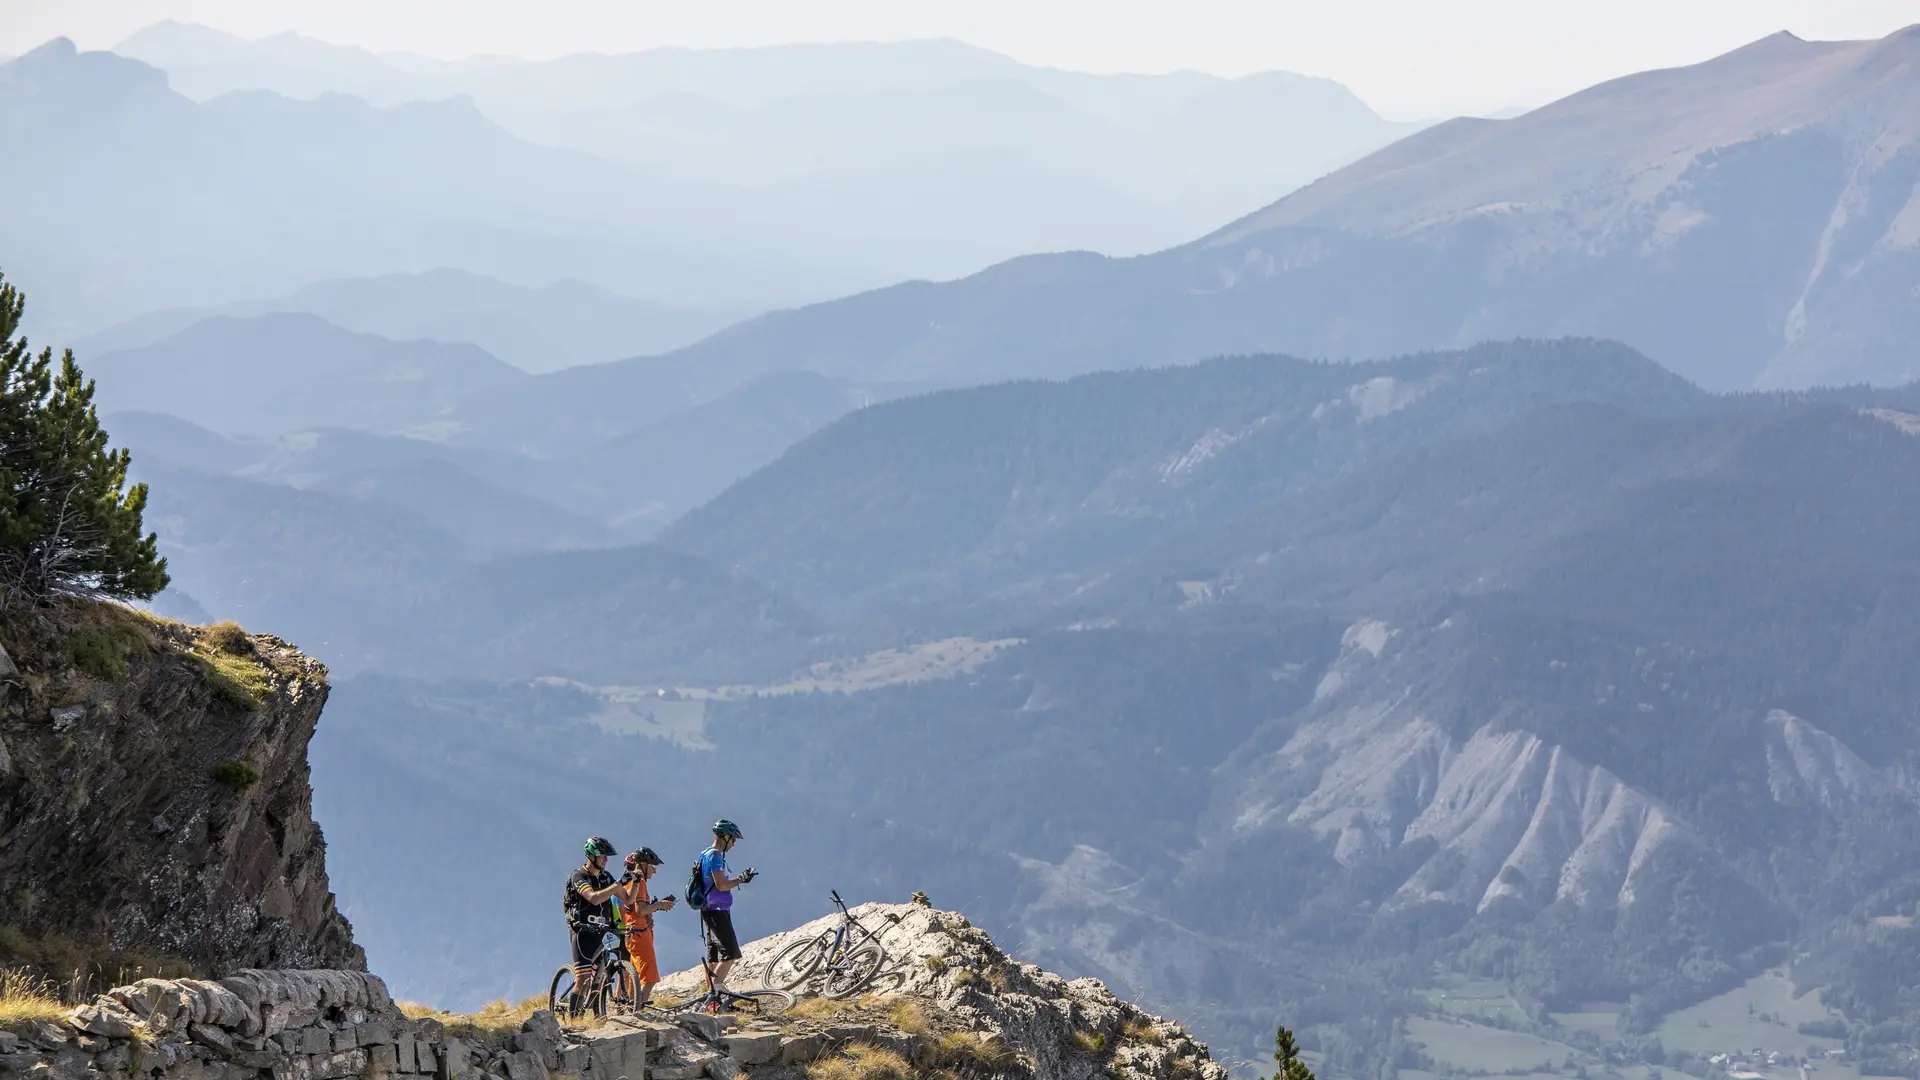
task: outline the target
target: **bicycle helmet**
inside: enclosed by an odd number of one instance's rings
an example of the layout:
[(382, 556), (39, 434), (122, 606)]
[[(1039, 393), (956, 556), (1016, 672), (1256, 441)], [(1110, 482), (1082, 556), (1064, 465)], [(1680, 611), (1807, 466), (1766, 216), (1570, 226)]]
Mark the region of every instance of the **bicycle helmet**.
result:
[(610, 856), (616, 854), (616, 850), (609, 840), (600, 836), (591, 836), (584, 842), (584, 853), (589, 858), (597, 855)]
[(624, 862), (627, 871), (637, 873), (641, 865), (659, 866), (663, 862), (650, 847), (644, 847), (626, 855)]
[(734, 839), (744, 839), (743, 834), (738, 826), (728, 819), (720, 819), (712, 827), (713, 833), (718, 836), (730, 837)]

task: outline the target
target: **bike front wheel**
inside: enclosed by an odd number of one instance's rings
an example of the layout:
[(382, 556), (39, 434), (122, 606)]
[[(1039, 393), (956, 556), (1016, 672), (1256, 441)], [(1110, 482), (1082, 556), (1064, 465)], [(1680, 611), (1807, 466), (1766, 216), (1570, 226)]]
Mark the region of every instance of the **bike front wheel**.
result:
[(634, 1012), (639, 987), (638, 973), (632, 964), (625, 961), (616, 961), (610, 968), (607, 974), (608, 988), (605, 995), (611, 1012)]
[(576, 1009), (575, 997), (576, 989), (575, 977), (571, 966), (563, 965), (555, 973), (551, 981), (548, 999), (548, 1007), (557, 1017), (570, 1017)]
[(829, 999), (842, 999), (857, 993), (870, 983), (885, 964), (885, 953), (878, 945), (869, 942), (853, 950), (837, 963), (830, 965), (825, 976), (822, 994)]
[(803, 984), (817, 972), (832, 942), (832, 933), (826, 932), (814, 938), (793, 942), (780, 951), (763, 972), (761, 978), (763, 988), (781, 991), (791, 991)]

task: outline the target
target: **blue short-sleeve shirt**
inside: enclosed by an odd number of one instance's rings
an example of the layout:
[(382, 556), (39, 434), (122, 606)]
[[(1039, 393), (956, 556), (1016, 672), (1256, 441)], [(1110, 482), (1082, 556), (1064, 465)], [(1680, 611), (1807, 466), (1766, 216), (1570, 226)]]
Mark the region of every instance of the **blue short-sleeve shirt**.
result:
[(713, 885), (715, 871), (727, 871), (726, 855), (717, 849), (711, 847), (702, 852), (700, 859), (700, 865), (703, 882), (708, 889), (705, 905), (705, 910), (720, 911), (730, 910), (732, 899), (732, 892), (715, 889)]

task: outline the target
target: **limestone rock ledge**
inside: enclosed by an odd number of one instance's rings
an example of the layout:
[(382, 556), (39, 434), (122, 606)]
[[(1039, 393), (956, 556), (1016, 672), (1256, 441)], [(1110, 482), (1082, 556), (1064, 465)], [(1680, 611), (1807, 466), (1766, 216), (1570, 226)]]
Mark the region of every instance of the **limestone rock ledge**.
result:
[(463, 1038), (435, 1019), (410, 1020), (395, 1007), (382, 980), (365, 972), (333, 970), (244, 970), (217, 981), (148, 979), (115, 989), (69, 1012), (60, 1023), (40, 1023), (20, 1032), (0, 1032), (0, 1076), (23, 1076), (43, 1080), (122, 1080), (127, 1077), (184, 1080), (368, 1080), (372, 1078), (546, 1080), (557, 1071), (598, 1080), (642, 1080), (647, 1033), (625, 1030), (591, 1042), (570, 1037), (550, 1013), (537, 1012), (518, 1033), (495, 1039)]

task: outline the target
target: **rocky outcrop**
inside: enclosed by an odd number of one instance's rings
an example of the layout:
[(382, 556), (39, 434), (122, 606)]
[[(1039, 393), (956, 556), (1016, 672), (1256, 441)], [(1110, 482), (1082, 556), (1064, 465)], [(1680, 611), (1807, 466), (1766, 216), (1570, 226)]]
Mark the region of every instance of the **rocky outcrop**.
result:
[(148, 963), (209, 972), (272, 967), (364, 968), (364, 958), (329, 891), (322, 834), (312, 818), (307, 748), (328, 693), (325, 668), (275, 637), (196, 630), (109, 605), (55, 610), (5, 628), (14, 674), (0, 681), (0, 916), (14, 942), (64, 941), (94, 963), (130, 967)]
[(19, 1033), (0, 1032), (0, 1074), (82, 1080), (135, 1076), (166, 1080), (334, 1080), (411, 1077), (444, 1080), (546, 1080), (556, 1072), (588, 1080), (641, 1080), (650, 1031), (622, 1027), (598, 1033), (567, 1032), (549, 1012), (536, 1012), (510, 1031), (451, 1026), (435, 1018), (410, 1019), (395, 1007), (382, 980), (365, 972), (332, 970), (244, 970), (217, 981), (149, 979), (115, 989), (68, 1013), (60, 1023), (38, 1023)]
[[(780, 1017), (769, 1027), (779, 1038), (739, 1044), (748, 1054), (727, 1050), (745, 1070), (759, 1073), (873, 1048), (889, 1052), (921, 1069), (955, 1068), (962, 1072), (1056, 1080), (1225, 1080), (1227, 1073), (1184, 1028), (1116, 997), (1097, 979), (1070, 980), (1005, 955), (985, 932), (961, 915), (919, 903), (899, 905), (873, 903), (853, 908), (853, 915), (877, 933), (889, 960), (859, 1003), (816, 1002), (800, 1018)], [(837, 914), (745, 945), (735, 984), (756, 985), (766, 964), (791, 942), (832, 930)], [(700, 1072), (675, 1073), (701, 1063), (702, 1046), (671, 1039), (649, 1075), (657, 1080), (690, 1080)], [(702, 974), (696, 969), (671, 976), (661, 984), (661, 993), (687, 995), (698, 991)], [(706, 1075), (720, 1077), (731, 1070), (724, 1065)]]
[[(751, 1020), (696, 1012), (614, 1017), (592, 1026), (564, 1026), (551, 1012), (535, 1011), (519, 1024), (489, 1029), (462, 1019), (410, 1018), (396, 1008), (380, 978), (352, 970), (241, 971), (217, 981), (148, 979), (109, 991), (56, 1022), (32, 1025), (22, 1033), (0, 1032), (0, 1075), (27, 1075), (46, 1080), (103, 1080), (110, 1076), (142, 1076), (158, 1080), (549, 1080), (555, 1075), (591, 1080), (798, 1080), (813, 1065), (844, 1059), (866, 1076), (1006, 1077), (1021, 1080), (1226, 1080), (1227, 1073), (1180, 1027), (1115, 998), (1096, 979), (1067, 980), (1008, 957), (962, 915), (918, 904), (860, 906), (853, 914), (880, 933), (890, 959), (866, 994), (850, 1003), (810, 999), (792, 1013)], [(786, 944), (827, 930), (831, 919), (748, 944), (737, 985), (756, 983), (759, 971)], [(659, 989), (664, 999), (698, 992), (700, 972), (670, 976)]]

